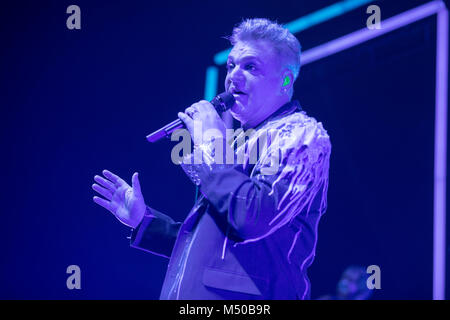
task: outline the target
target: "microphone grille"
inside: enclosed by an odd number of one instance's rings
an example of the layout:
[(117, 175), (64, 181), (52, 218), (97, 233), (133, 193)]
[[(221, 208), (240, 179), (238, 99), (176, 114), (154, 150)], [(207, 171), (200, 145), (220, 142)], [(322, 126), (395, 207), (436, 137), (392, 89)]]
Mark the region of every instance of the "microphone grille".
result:
[(233, 95), (232, 94), (227, 92), (223, 92), (215, 97), (211, 102), (214, 106), (216, 110), (220, 112), (224, 112), (231, 108), (235, 103), (235, 99)]

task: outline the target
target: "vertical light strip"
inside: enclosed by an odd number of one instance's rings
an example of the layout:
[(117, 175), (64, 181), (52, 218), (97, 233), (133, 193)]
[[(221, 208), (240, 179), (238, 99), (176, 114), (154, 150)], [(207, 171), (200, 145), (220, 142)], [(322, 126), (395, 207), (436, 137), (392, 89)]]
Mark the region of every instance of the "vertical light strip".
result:
[(435, 123), (435, 143), (434, 166), (434, 223), (433, 286), (433, 299), (438, 300), (445, 300), (446, 252), (446, 167), (447, 145), (447, 126), (448, 94), (448, 11), (444, 9), (439, 12), (437, 16), (436, 79), (436, 100)]
[(229, 48), (227, 49), (222, 51), (216, 54), (213, 59), (216, 64), (219, 65), (225, 64), (227, 60), (228, 56), (231, 51), (231, 48)]
[(211, 101), (217, 94), (218, 73), (218, 68), (214, 66), (211, 66), (207, 68), (206, 73), (206, 79), (204, 95), (204, 99), (208, 101)]

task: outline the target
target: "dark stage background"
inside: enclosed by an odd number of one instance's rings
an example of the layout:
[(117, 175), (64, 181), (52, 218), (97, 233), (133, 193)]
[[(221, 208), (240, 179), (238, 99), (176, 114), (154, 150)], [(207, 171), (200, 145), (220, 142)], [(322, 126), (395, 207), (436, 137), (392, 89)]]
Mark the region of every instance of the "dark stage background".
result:
[[(92, 178), (106, 168), (130, 181), (133, 172), (138, 171), (147, 204), (182, 221), (194, 201), (195, 189), (179, 167), (172, 164), (170, 157), (172, 142), (166, 141), (152, 145), (144, 140), (147, 134), (176, 118), (178, 111), (203, 98), (206, 68), (212, 64), (214, 54), (230, 46), (222, 37), (230, 34), (234, 24), (247, 17), (265, 17), (285, 23), (335, 3), (329, 0), (243, 1), (228, 2), (206, 1), (159, 2), (139, 1), (15, 1), (2, 2), (0, 9), (0, 60), (1, 222), (0, 299), (158, 299), (168, 260), (128, 247), (129, 230), (105, 210), (93, 203)], [(330, 135), (333, 147), (331, 160), (328, 211), (321, 221), (316, 259), (310, 270), (313, 298), (333, 292), (343, 270), (350, 264), (379, 265), (381, 269), (381, 290), (376, 290), (373, 299), (432, 299), (433, 174), (436, 17), (431, 17), (346, 51), (303, 67), (294, 94), (309, 114), (322, 122)], [(305, 50), (364, 27), (367, 19), (366, 6), (297, 34)], [(427, 1), (376, 1), (383, 20)], [(73, 264), (81, 266), (82, 290), (68, 290), (66, 268)], [(66, 9), (71, 3), (81, 7), (81, 30), (68, 30)], [(224, 67), (220, 72), (219, 91), (223, 91)]]

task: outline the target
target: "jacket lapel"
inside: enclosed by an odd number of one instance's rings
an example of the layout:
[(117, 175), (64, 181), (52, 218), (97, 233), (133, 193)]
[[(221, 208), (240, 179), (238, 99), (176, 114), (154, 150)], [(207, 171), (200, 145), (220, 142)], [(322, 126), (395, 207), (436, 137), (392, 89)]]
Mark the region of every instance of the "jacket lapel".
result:
[(189, 213), (187, 217), (184, 221), (182, 228), (184, 231), (188, 232), (192, 230), (198, 221), (201, 216), (206, 210), (208, 203), (206, 199), (203, 195), (201, 195)]

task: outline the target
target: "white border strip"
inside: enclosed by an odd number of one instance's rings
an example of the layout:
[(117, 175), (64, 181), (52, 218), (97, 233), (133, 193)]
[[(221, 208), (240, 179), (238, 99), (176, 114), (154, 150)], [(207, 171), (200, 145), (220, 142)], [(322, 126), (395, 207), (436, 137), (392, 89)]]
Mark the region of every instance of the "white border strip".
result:
[(433, 277), (433, 299), (437, 300), (441, 300), (445, 299), (446, 253), (446, 176), (447, 134), (448, 84), (448, 10), (440, 10), (437, 16), (436, 79), (436, 100), (435, 123), (435, 144), (434, 167), (434, 236), (433, 264), (434, 266)]

